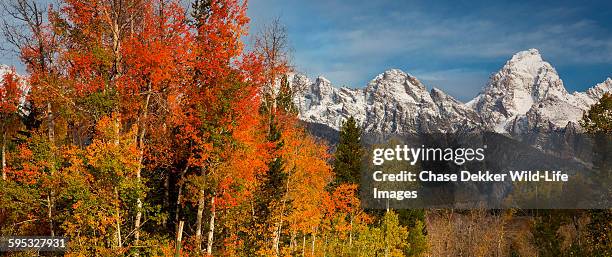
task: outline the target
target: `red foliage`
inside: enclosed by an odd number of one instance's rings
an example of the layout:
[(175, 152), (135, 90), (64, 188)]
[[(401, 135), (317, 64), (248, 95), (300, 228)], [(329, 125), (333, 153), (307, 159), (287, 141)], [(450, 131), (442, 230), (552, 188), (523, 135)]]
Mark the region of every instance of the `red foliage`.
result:
[(12, 70), (5, 73), (2, 78), (2, 82), (0, 86), (0, 117), (2, 117), (16, 113), (23, 95), (23, 89), (21, 86), (21, 80), (17, 76), (14, 70)]

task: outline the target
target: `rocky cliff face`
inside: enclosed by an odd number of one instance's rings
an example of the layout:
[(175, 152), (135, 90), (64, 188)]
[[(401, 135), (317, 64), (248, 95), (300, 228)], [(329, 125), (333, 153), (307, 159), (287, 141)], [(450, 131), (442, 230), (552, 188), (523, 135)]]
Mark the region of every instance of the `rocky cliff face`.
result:
[(441, 90), (435, 88), (430, 91), (415, 77), (397, 69), (389, 70), (377, 76), (363, 89), (335, 88), (327, 79), (320, 77), (313, 82), (303, 75), (291, 75), (291, 82), (298, 90), (295, 99), (301, 119), (307, 122), (326, 125), (335, 129), (339, 128), (343, 120), (351, 116), (355, 117), (361, 124), (365, 131), (371, 133), (394, 134), (484, 130), (515, 134), (537, 131), (560, 131), (569, 126), (574, 129), (582, 114), (606, 92), (612, 92), (612, 79), (608, 79), (585, 92), (568, 93), (554, 68), (547, 62), (543, 60), (537, 49), (531, 49), (516, 54), (496, 73), (491, 78), (482, 91), (472, 100), (467, 103), (462, 103)]

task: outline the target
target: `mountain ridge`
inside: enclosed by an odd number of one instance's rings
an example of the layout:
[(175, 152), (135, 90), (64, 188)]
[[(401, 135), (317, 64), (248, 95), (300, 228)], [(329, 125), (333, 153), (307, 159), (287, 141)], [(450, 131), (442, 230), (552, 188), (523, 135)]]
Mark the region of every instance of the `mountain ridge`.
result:
[(538, 49), (531, 49), (514, 54), (496, 73), (494, 73), (479, 94), (472, 100), (464, 103), (438, 88), (427, 89), (417, 77), (398, 69), (390, 69), (378, 75), (363, 88), (334, 87), (328, 79), (320, 76), (314, 81), (302, 74), (291, 74), (289, 80), (297, 90), (294, 101), (299, 111), (299, 118), (306, 122), (322, 124), (337, 130), (345, 119), (351, 116), (355, 117), (366, 132), (374, 133), (393, 134), (485, 130), (503, 133), (518, 134), (533, 131), (562, 131), (569, 125), (574, 128), (584, 112), (606, 92), (612, 92), (612, 79), (609, 78), (583, 92), (568, 93), (555, 68), (543, 59)]

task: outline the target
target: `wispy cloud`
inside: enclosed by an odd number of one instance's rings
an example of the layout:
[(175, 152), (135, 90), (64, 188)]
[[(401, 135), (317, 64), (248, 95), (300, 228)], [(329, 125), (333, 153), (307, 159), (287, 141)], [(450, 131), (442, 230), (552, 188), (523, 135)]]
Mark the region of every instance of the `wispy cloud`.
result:
[[(612, 65), (612, 37), (611, 18), (596, 19), (597, 15), (590, 15), (604, 9), (599, 6), (560, 2), (553, 5), (549, 3), (516, 2), (501, 4), (494, 4), (487, 2), (464, 4), (459, 3), (449, 4), (427, 1), (345, 1), (333, 0), (291, 1), (263, 0), (252, 3), (255, 24), (262, 17), (281, 14), (287, 23), (295, 50), (295, 61), (298, 67), (313, 76), (324, 75), (335, 83), (356, 87), (365, 85), (374, 75), (390, 68), (399, 68), (419, 76), (421, 80), (437, 85), (462, 99), (474, 95), (487, 81), (489, 74), (497, 70), (515, 52), (530, 48), (538, 48), (554, 66)], [(573, 82), (578, 77), (566, 79)]]

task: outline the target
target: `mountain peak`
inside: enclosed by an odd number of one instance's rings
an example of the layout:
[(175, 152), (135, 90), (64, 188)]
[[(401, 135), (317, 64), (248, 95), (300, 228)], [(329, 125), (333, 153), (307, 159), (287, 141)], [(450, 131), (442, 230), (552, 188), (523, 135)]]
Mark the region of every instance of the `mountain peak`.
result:
[(504, 65), (503, 69), (506, 70), (514, 71), (514, 73), (524, 73), (532, 75), (536, 75), (544, 70), (549, 71), (556, 74), (556, 72), (552, 66), (547, 62), (543, 59), (540, 53), (537, 49), (530, 49), (523, 51), (519, 52), (513, 55), (511, 59)]
[(547, 62), (542, 59), (542, 57), (537, 49), (531, 49), (519, 52), (513, 55), (511, 59), (496, 73), (492, 76), (486, 88), (473, 100), (467, 104), (483, 114), (483, 118), (491, 125), (495, 126), (497, 130), (503, 130), (509, 122), (519, 116), (524, 115), (541, 101), (551, 98), (558, 99), (566, 99), (568, 94), (564, 86), (555, 69)]
[(407, 73), (399, 69), (393, 68), (391, 69), (389, 69), (384, 72), (383, 75), (389, 76), (393, 76), (397, 75), (404, 76), (408, 75)]
[(530, 58), (534, 58), (542, 60), (539, 50), (534, 48), (532, 48), (527, 50), (526, 50), (515, 53), (512, 57), (511, 60), (521, 60)]
[(369, 83), (365, 90), (366, 94), (375, 94), (379, 97), (395, 99), (401, 102), (419, 102), (430, 97), (428, 92), (424, 85), (415, 77), (398, 69), (390, 69), (378, 75), (371, 81)]
[(403, 71), (399, 69), (389, 69), (380, 74), (375, 77), (372, 81), (399, 81), (403, 80), (407, 77), (411, 77), (410, 75)]
[(611, 78), (607, 78), (606, 80), (602, 82), (597, 84), (593, 87), (587, 90), (587, 94), (589, 95), (596, 100), (600, 99), (606, 92), (612, 92), (612, 80)]

